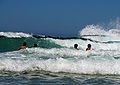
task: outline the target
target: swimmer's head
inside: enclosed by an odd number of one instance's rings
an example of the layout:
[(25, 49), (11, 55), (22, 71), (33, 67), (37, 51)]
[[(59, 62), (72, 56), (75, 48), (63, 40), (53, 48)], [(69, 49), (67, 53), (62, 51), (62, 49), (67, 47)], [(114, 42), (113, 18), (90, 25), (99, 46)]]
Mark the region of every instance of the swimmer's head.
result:
[(37, 44), (34, 44), (34, 47), (37, 47)]
[(88, 44), (88, 48), (91, 48), (91, 44)]
[(23, 46), (26, 46), (26, 42), (25, 43), (24, 41)]
[(78, 46), (78, 44), (74, 44), (74, 48), (77, 48)]

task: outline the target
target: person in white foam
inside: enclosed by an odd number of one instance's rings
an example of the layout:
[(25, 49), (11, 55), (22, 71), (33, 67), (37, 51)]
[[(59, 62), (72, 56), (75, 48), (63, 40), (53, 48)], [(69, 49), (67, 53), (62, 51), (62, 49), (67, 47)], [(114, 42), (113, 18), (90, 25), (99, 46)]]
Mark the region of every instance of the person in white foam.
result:
[(74, 47), (76, 50), (80, 50), (78, 48), (78, 44), (74, 44)]
[(91, 44), (88, 44), (88, 48), (87, 46), (86, 51), (91, 50)]

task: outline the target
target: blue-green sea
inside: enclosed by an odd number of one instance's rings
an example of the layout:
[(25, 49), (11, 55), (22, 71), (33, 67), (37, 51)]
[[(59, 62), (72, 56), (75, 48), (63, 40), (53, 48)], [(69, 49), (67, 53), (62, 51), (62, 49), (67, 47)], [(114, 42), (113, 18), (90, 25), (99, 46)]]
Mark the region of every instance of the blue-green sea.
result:
[[(88, 26), (81, 31), (79, 36), (77, 37), (69, 37), (65, 38), (61, 37), (55, 37), (39, 35), (35, 35), (19, 32), (0, 32), (0, 85), (119, 85), (120, 83), (120, 39), (119, 30), (112, 29), (112, 30), (105, 31), (105, 30), (96, 29), (95, 26)], [(22, 47), (23, 42), (27, 42), (27, 49), (17, 50), (21, 45)], [(91, 50), (87, 51), (86, 50), (88, 44), (91, 44), (92, 48)], [(74, 44), (78, 44), (78, 48), (79, 50), (74, 49)], [(34, 47), (34, 44), (37, 44), (37, 47)]]

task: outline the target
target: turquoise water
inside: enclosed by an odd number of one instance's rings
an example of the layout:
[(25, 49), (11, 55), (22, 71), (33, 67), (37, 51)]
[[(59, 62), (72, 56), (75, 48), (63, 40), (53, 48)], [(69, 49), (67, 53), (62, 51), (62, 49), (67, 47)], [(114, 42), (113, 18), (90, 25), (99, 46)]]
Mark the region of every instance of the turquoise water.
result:
[[(41, 36), (43, 37), (38, 37), (23, 33), (22, 34), (16, 33), (12, 33), (2, 32), (4, 33), (0, 39), (0, 85), (119, 85), (120, 83), (120, 67), (119, 69), (120, 63), (120, 41), (119, 34), (115, 35), (116, 34), (108, 35), (83, 35), (79, 37), (66, 38), (54, 37), (47, 37)], [(17, 49), (24, 43), (22, 42), (26, 42), (28, 48), (21, 50), (17, 51)], [(92, 46), (92, 50), (88, 51), (85, 50), (87, 46), (87, 44), (91, 44)], [(74, 44), (78, 44), (78, 49), (80, 50), (76, 50), (73, 48)], [(39, 46), (35, 48), (33, 46), (35, 42)], [(85, 28), (82, 32), (83, 34), (84, 32)]]

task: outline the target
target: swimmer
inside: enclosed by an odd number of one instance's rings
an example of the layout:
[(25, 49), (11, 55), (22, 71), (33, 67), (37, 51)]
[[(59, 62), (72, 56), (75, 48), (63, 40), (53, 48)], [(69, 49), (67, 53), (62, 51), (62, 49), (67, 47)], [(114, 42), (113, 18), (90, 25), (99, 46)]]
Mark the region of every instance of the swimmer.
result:
[(17, 50), (19, 50), (27, 48), (26, 43), (25, 41), (23, 44), (23, 46), (22, 46)]
[(77, 50), (80, 50), (76, 47), (78, 47), (78, 44), (74, 44), (74, 48)]
[(91, 50), (91, 44), (88, 44), (88, 48), (86, 48), (86, 52), (88, 50)]
[(34, 44), (34, 47), (37, 47), (37, 44)]

